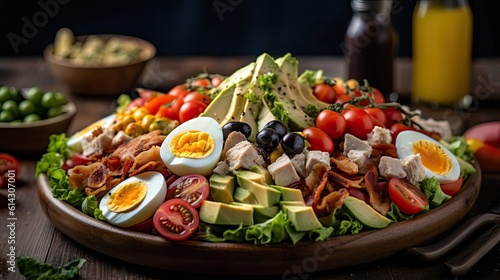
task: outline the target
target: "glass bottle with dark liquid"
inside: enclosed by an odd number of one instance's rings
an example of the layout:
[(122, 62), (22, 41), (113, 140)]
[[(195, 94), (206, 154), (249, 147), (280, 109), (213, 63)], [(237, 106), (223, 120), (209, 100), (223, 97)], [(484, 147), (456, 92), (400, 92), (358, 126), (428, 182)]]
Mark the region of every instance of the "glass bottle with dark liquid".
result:
[(351, 0), (351, 6), (354, 12), (353, 16), (349, 24), (345, 37), (345, 45), (344, 52), (348, 66), (348, 79), (355, 79), (362, 84), (364, 79), (368, 80), (370, 86), (377, 88), (387, 97), (393, 92), (393, 78), (394, 58), (396, 53), (397, 39), (397, 34), (391, 23), (390, 15), (392, 4), (392, 0)]

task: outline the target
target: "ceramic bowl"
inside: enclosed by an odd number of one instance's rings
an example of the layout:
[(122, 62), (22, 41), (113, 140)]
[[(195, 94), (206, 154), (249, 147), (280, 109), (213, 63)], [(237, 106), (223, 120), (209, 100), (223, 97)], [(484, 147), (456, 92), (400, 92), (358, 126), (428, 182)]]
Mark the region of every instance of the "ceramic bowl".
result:
[(45, 152), (48, 146), (49, 138), (52, 134), (59, 134), (67, 131), (77, 111), (77, 109), (74, 103), (70, 102), (63, 107), (64, 114), (51, 118), (29, 123), (0, 123), (0, 151), (8, 153), (23, 155), (39, 155)]
[[(106, 41), (114, 37), (115, 38), (126, 40), (131, 40), (137, 43), (143, 49), (143, 55), (140, 59), (130, 63), (111, 66), (95, 65), (83, 65), (74, 63), (71, 59), (67, 59), (53, 55), (54, 44), (48, 45), (44, 51), (44, 58), (56, 78), (68, 86), (70, 92), (77, 94), (99, 96), (115, 96), (124, 93), (129, 93), (136, 85), (144, 70), (146, 65), (156, 54), (156, 50), (155, 46), (148, 42), (138, 38), (120, 35), (111, 35), (104, 34), (100, 35), (94, 35)], [(84, 42), (89, 36), (76, 36), (76, 41)]]

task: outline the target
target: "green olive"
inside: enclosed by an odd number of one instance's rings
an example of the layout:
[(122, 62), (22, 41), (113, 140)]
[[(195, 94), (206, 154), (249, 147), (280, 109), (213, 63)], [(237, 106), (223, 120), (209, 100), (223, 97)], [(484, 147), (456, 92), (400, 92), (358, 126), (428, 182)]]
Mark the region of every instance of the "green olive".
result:
[(63, 111), (61, 107), (59, 106), (57, 107), (53, 107), (48, 109), (46, 116), (48, 118), (52, 118), (63, 114)]
[(37, 110), (36, 106), (34, 102), (30, 100), (25, 100), (20, 103), (19, 102), (18, 109), (19, 111), (22, 116), (26, 116), (30, 114), (35, 113)]
[(14, 117), (15, 118), (19, 116), (20, 114), (18, 108), (17, 102), (13, 100), (6, 100), (2, 105), (2, 110), (4, 111), (8, 111), (12, 113)]
[(10, 90), (9, 92), (9, 87), (5, 86), (1, 86), (3, 87), (0, 87), (0, 102), (4, 102), (11, 99)]
[(12, 122), (15, 118), (13, 114), (9, 111), (1, 111), (0, 114), (0, 122)]
[(58, 102), (54, 92), (49, 91), (49, 92), (44, 93), (41, 99), (41, 106), (47, 109), (49, 108), (58, 106)]
[(41, 102), (41, 99), (44, 93), (39, 87), (33, 87), (29, 89), (27, 93), (27, 99), (37, 104)]
[(24, 118), (24, 122), (28, 122), (26, 123), (38, 121), (41, 119), (39, 115), (35, 114), (30, 114), (25, 117)]

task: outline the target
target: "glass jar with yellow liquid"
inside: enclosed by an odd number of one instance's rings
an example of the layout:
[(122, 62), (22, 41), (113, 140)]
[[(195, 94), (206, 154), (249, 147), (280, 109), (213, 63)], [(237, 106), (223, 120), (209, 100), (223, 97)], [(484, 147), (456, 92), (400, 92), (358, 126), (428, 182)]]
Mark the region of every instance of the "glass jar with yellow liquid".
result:
[(471, 90), (471, 73), (472, 25), (472, 14), (467, 0), (420, 0), (416, 5), (413, 16), (413, 61), (412, 102), (446, 105), (458, 104)]

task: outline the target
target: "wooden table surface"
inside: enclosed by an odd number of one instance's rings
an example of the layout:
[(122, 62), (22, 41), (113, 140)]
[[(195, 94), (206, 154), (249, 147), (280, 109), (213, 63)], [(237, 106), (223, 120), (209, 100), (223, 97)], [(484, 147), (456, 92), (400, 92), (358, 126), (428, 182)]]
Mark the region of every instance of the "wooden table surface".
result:
[[(142, 267), (114, 259), (91, 250), (75, 242), (57, 230), (43, 213), (38, 201), (35, 173), (35, 164), (41, 155), (31, 155), (20, 158), (20, 177), (16, 183), (16, 223), (15, 248), (16, 256), (29, 256), (41, 261), (59, 266), (74, 258), (84, 258), (88, 260), (79, 273), (82, 279), (126, 279), (135, 280), (150, 279), (197, 278), (203, 275), (203, 271), (193, 274)], [(286, 277), (279, 275), (258, 278), (309, 279), (456, 279), (446, 269), (443, 264), (450, 256), (434, 262), (425, 262), (414, 259), (404, 251), (392, 257), (360, 265), (327, 271), (321, 271)], [(434, 109), (422, 106), (412, 105), (412, 108), (422, 108), (425, 117), (452, 120), (452, 125), (455, 133), (461, 133), (470, 126), (487, 121), (500, 120), (498, 97), (500, 92), (500, 87), (496, 81), (500, 81), (498, 61), (481, 61), (475, 64), (476, 77), (473, 88), (490, 94), (477, 100), (477, 106), (468, 109), (444, 108)], [(228, 74), (256, 58), (250, 57), (182, 57), (170, 58), (155, 58), (149, 63), (144, 75), (138, 84), (144, 87), (166, 90), (187, 78), (202, 72)], [(21, 87), (38, 86), (45, 90), (68, 92), (67, 88), (53, 77), (42, 59), (37, 57), (27, 58), (0, 58), (0, 84)], [(78, 113), (68, 131), (71, 134), (100, 118), (114, 112), (116, 99), (112, 97), (91, 98), (69, 94), (69, 98), (78, 105)], [(483, 174), (482, 186), (478, 199), (469, 216), (477, 215), (486, 211), (500, 200), (500, 176), (496, 174)], [(458, 279), (500, 279), (500, 251), (498, 246), (484, 257), (470, 272)], [(327, 57), (299, 57), (300, 69), (324, 69), (326, 75), (345, 77), (345, 68), (343, 59)], [(23, 279), (19, 274), (9, 272), (7, 263), (10, 245), (6, 244), (9, 232), (5, 229), (7, 210), (4, 205), (0, 210), (1, 225), (0, 236), (0, 279)], [(397, 66), (396, 90), (402, 95), (401, 103), (408, 104), (410, 74), (411, 66), (408, 60), (399, 60)], [(252, 279), (256, 277), (225, 276), (229, 279)], [(1, 188), (0, 193), (5, 200), (6, 190)], [(0, 131), (0, 138), (6, 132)]]

